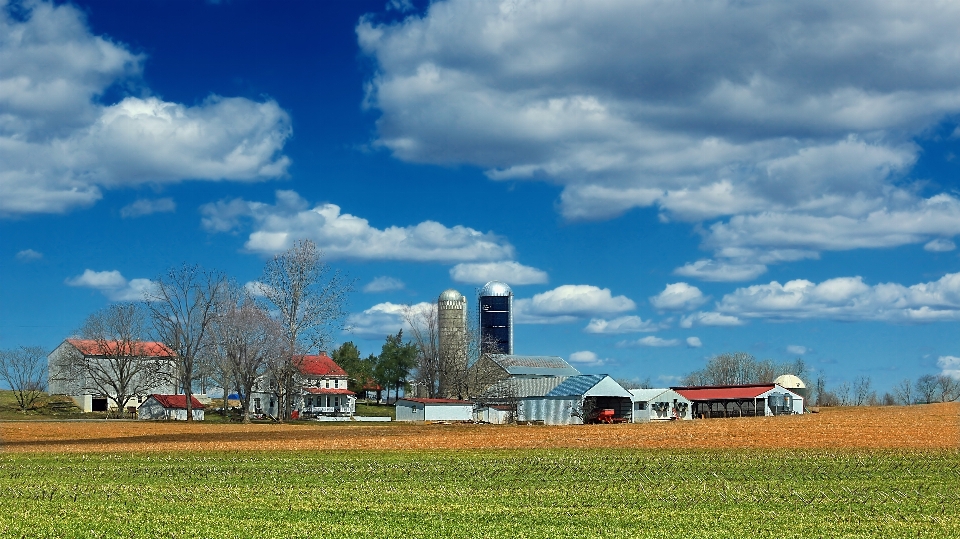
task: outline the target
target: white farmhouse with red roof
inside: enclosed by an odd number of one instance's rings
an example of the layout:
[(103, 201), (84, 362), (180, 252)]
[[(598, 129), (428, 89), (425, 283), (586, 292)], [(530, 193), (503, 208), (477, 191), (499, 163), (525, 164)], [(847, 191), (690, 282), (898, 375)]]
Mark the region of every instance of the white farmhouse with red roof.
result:
[(107, 411), (116, 407), (111, 399), (116, 397), (109, 389), (108, 384), (98, 383), (90, 374), (92, 368), (96, 368), (101, 378), (106, 377), (118, 362), (109, 358), (125, 357), (149, 364), (151, 368), (136, 370), (138, 378), (127, 386), (140, 388), (128, 403), (128, 407), (140, 405), (150, 393), (175, 393), (172, 374), (175, 369), (176, 353), (162, 343), (145, 341), (126, 342), (71, 338), (64, 341), (48, 355), (48, 371), (49, 393), (69, 396), (83, 412)]
[[(352, 416), (356, 409), (356, 394), (348, 389), (348, 375), (325, 351), (318, 354), (298, 356), (294, 358), (299, 370), (296, 386), (299, 390), (293, 397), (292, 408), (298, 417), (337, 416)], [(266, 413), (275, 417), (280, 415), (278, 396), (261, 390), (252, 395), (251, 403), (252, 413)], [(260, 384), (262, 388), (268, 384)]]

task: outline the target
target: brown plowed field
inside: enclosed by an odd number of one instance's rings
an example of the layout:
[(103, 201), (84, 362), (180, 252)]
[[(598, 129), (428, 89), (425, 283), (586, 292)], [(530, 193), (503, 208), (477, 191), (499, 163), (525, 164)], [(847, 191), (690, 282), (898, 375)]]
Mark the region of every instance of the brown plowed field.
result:
[(641, 424), (569, 426), (436, 425), (335, 423), (257, 424), (253, 425), (122, 421), (0, 422), (1, 448), (9, 452), (140, 452), (144, 451), (295, 450), (353, 449), (370, 450), (448, 449), (593, 448), (703, 448), (948, 449), (960, 447), (960, 403), (896, 407), (831, 408), (817, 414), (762, 418), (715, 419)]

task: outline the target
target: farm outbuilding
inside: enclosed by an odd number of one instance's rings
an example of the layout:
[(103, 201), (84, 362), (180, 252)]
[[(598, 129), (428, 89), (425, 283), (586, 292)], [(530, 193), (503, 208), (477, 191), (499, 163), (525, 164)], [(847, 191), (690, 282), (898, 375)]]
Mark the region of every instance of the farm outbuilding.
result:
[(636, 389), (630, 390), (633, 402), (632, 422), (640, 422), (680, 419), (687, 420), (692, 419), (692, 403), (684, 396), (671, 389), (665, 388), (655, 388), (651, 389)]
[(517, 406), (517, 421), (522, 422), (530, 422), (548, 424), (582, 424), (600, 419), (619, 422), (630, 421), (632, 408), (632, 395), (609, 376), (601, 375), (583, 375), (566, 377), (558, 385), (542, 396), (531, 396), (518, 399)]
[(693, 418), (764, 416), (802, 414), (804, 410), (804, 399), (799, 395), (777, 384), (748, 384), (746, 385), (711, 386), (673, 387), (672, 389), (692, 402)]
[(420, 398), (402, 398), (396, 401), (396, 421), (473, 421), (473, 402), (451, 399)]
[[(186, 407), (186, 395), (173, 395), (151, 394), (146, 399), (138, 408), (138, 418), (144, 420), (179, 420), (183, 421), (187, 420)], [(192, 416), (194, 420), (204, 420), (204, 405), (196, 398), (191, 396)]]

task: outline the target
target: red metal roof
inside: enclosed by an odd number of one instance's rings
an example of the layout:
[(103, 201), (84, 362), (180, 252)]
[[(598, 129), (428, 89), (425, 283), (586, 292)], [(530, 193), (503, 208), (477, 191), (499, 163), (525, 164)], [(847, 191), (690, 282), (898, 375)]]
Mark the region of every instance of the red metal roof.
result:
[(750, 384), (746, 385), (710, 386), (674, 387), (670, 388), (691, 401), (720, 400), (749, 399), (758, 397), (761, 394), (774, 388), (776, 384)]
[[(122, 348), (123, 354), (134, 355), (143, 355), (149, 357), (172, 357), (176, 354), (163, 343), (146, 341), (131, 343), (124, 343), (122, 346), (119, 341), (101, 341), (90, 339), (69, 339), (65, 340), (86, 356), (99, 356), (116, 354), (118, 349)], [(133, 353), (129, 353), (132, 348)]]
[(354, 395), (355, 393), (347, 389), (319, 388), (307, 387), (302, 389), (309, 394), (323, 395)]
[(405, 398), (399, 399), (423, 404), (467, 404), (472, 405), (473, 403), (469, 401), (458, 400), (454, 399), (428, 398)]
[[(151, 394), (150, 396), (166, 408), (179, 409), (186, 409), (186, 395), (173, 395)], [(192, 395), (191, 396), (192, 409), (203, 409), (204, 405)]]
[(296, 356), (295, 358), (299, 363), (300, 370), (303, 375), (323, 377), (330, 376), (340, 376), (344, 377), (348, 374), (325, 353), (317, 355), (312, 355)]

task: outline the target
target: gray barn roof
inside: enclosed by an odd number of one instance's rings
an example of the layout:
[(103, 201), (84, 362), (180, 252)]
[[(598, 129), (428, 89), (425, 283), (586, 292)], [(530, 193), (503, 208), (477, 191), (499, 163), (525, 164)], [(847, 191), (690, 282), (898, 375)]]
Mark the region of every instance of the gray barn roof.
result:
[(578, 376), (580, 372), (560, 357), (556, 356), (529, 356), (498, 354), (491, 354), (490, 358), (512, 376)]
[(512, 397), (521, 398), (541, 396), (545, 396), (556, 387), (562, 383), (568, 377), (511, 377), (500, 381), (493, 385), (484, 393), (483, 397), (489, 398), (496, 397)]

